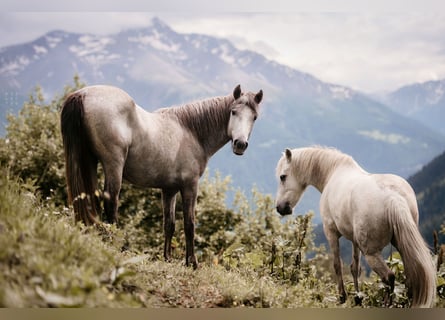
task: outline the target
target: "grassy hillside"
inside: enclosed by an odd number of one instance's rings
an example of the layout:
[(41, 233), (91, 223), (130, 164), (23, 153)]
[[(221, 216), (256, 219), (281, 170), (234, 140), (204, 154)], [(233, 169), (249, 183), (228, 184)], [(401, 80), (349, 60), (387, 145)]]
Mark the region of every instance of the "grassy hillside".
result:
[[(344, 267), (345, 282), (349, 297), (345, 304), (339, 306), (331, 259), (324, 248), (315, 245), (311, 213), (280, 219), (275, 211), (273, 199), (255, 189), (248, 195), (232, 189), (229, 179), (216, 174), (212, 178), (207, 172), (200, 182), (196, 215), (196, 251), (200, 266), (196, 271), (184, 266), (184, 242), (181, 200), (177, 204), (177, 231), (173, 240), (173, 262), (165, 263), (162, 257), (163, 238), (159, 190), (141, 190), (125, 185), (120, 196), (120, 224), (89, 227), (74, 223), (72, 208), (66, 208), (64, 168), (59, 125), (59, 106), (65, 95), (82, 84), (75, 80), (75, 87), (66, 87), (63, 95), (46, 105), (39, 90), (26, 102), (18, 116), (9, 116), (6, 136), (0, 140), (0, 307), (355, 307), (352, 281), (348, 266)], [(375, 274), (361, 276), (362, 307), (385, 306), (386, 288)], [(402, 263), (396, 253), (387, 262), (396, 274), (396, 289), (393, 295), (393, 307), (408, 307)], [(439, 272), (437, 306), (445, 306), (445, 266)], [(228, 191), (235, 193), (233, 205), (229, 208), (226, 199)]]
[(6, 179), (3, 171), (0, 183), (0, 245), (3, 249), (0, 254), (0, 307), (60, 307), (64, 306), (91, 307), (236, 307), (244, 306), (261, 307), (336, 306), (336, 299), (333, 282), (328, 277), (321, 277), (326, 281), (316, 281), (314, 277), (295, 285), (274, 279), (272, 275), (264, 274), (260, 278), (253, 268), (242, 267), (227, 270), (224, 266), (203, 262), (198, 270), (185, 267), (180, 259), (167, 264), (156, 256), (121, 250), (127, 229), (106, 228), (102, 232), (74, 224), (70, 211), (60, 211), (49, 203), (40, 202), (35, 195), (35, 188)]
[[(335, 285), (329, 271), (325, 269), (328, 257), (322, 253), (309, 261), (304, 256), (298, 272), (297, 280), (289, 278), (279, 272), (281, 265), (276, 265), (276, 272), (271, 272), (270, 267), (239, 248), (228, 253), (221, 264), (217, 260), (201, 261), (201, 266), (195, 271), (184, 266), (182, 259), (168, 263), (161, 260), (158, 256), (122, 249), (126, 237), (132, 230), (107, 227), (100, 231), (74, 224), (70, 210), (60, 210), (49, 203), (36, 198), (34, 188), (7, 178), (7, 172), (3, 171), (0, 180), (0, 245), (2, 249), (0, 256), (0, 307), (349, 307), (354, 306), (351, 279), (347, 276), (347, 287), (351, 296), (345, 305), (338, 305)], [(363, 306), (382, 306), (383, 288), (378, 278), (373, 277), (362, 279), (362, 289), (365, 295)], [(406, 306), (406, 296), (401, 289), (395, 295), (395, 306)], [(400, 268), (395, 258), (392, 263), (396, 268)], [(439, 300), (438, 305), (444, 305), (444, 300)], [(277, 253), (283, 253), (278, 244)]]

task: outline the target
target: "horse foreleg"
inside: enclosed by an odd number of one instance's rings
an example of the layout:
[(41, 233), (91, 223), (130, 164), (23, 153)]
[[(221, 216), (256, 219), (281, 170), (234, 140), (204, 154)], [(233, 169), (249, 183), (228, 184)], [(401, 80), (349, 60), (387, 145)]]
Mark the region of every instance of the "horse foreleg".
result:
[(336, 232), (327, 231), (325, 228), (325, 233), (331, 248), (334, 260), (333, 262), (334, 268), (335, 273), (337, 278), (338, 290), (340, 298), (340, 303), (344, 303), (347, 297), (343, 282), (342, 273), (342, 265), (340, 256), (339, 243), (339, 237)]
[(362, 298), (358, 295), (359, 291), (358, 278), (360, 274), (361, 270), (360, 265), (360, 259), (361, 253), (357, 245), (353, 243), (353, 248), (351, 268), (351, 273), (353, 277), (354, 286), (356, 291), (356, 295), (355, 300), (356, 304), (361, 304), (361, 302)]
[(173, 235), (175, 231), (175, 213), (176, 195), (177, 191), (162, 190), (162, 198), (164, 221), (163, 220), (164, 234), (164, 257), (167, 262), (171, 259), (172, 253), (171, 243)]
[(184, 219), (184, 227), (186, 242), (186, 266), (192, 265), (195, 270), (198, 266), (197, 260), (194, 253), (194, 241), (195, 221), (194, 223), (195, 215), (195, 208), (197, 196), (197, 185), (189, 189), (181, 191), (183, 205)]

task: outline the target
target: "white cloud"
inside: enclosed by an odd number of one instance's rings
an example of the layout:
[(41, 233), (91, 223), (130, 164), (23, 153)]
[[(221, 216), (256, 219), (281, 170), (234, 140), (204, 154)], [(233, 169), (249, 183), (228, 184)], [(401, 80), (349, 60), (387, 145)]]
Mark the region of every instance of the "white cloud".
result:
[(157, 16), (179, 33), (201, 33), (230, 39), (238, 48), (255, 50), (269, 58), (315, 76), (326, 82), (348, 86), (365, 92), (386, 91), (393, 90), (405, 84), (445, 78), (445, 13), (425, 12), (378, 13), (371, 10), (370, 13), (356, 12), (343, 12), (323, 13), (310, 11), (305, 13), (276, 11), (263, 13), (201, 12), (189, 9), (184, 12), (170, 11), (160, 13), (152, 12), (30, 12), (0, 13), (0, 47), (11, 44), (30, 41), (51, 30), (60, 29), (67, 31), (105, 35), (115, 33), (128, 28), (141, 28), (149, 25), (152, 17)]
[(408, 83), (428, 81), (433, 78), (445, 78), (445, 42), (442, 37), (445, 32), (445, 14), (425, 13), (415, 13), (386, 14), (340, 13), (271, 13), (249, 14), (219, 14), (190, 17), (186, 15), (167, 16), (166, 20), (175, 28), (184, 32), (197, 32), (211, 34), (231, 39), (238, 47), (256, 50), (269, 58), (314, 75), (325, 81), (348, 86), (367, 92), (393, 90)]

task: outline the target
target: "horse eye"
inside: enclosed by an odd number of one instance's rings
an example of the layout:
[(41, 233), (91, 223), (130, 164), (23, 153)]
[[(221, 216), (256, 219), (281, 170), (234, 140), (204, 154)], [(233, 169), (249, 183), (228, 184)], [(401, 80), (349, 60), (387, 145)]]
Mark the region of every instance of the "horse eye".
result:
[(235, 116), (236, 115), (236, 111), (234, 110), (231, 111), (232, 116)]
[(258, 120), (257, 119), (257, 116), (254, 116), (254, 121)]
[(284, 183), (286, 179), (286, 175), (280, 175), (280, 181)]

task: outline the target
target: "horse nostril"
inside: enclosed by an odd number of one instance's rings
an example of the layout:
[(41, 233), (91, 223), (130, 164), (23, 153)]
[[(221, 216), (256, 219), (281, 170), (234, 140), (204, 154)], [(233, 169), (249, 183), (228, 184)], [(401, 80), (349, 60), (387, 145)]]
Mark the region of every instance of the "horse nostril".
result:
[(235, 144), (236, 148), (241, 149), (246, 149), (248, 145), (248, 142), (247, 141), (245, 142), (237, 139), (234, 142), (234, 146)]
[(292, 209), (289, 202), (287, 202), (285, 203), (280, 205), (280, 204), (276, 206), (276, 209), (279, 214), (283, 216), (292, 214)]

